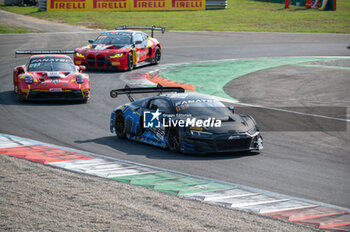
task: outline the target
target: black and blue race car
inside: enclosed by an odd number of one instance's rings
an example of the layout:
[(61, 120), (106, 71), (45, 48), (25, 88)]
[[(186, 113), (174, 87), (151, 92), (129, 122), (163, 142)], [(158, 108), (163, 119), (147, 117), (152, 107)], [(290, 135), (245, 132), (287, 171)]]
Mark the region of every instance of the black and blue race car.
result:
[[(110, 126), (110, 131), (116, 134), (118, 138), (125, 138), (149, 144), (163, 148), (167, 148), (171, 151), (176, 152), (201, 154), (223, 152), (231, 152), (261, 150), (263, 147), (263, 140), (258, 127), (254, 119), (248, 115), (234, 113), (234, 109), (224, 105), (214, 97), (197, 93), (185, 93), (184, 89), (180, 87), (165, 87), (158, 85), (157, 87), (141, 88), (131, 88), (127, 86), (123, 89), (117, 89), (110, 92), (111, 97), (114, 98), (121, 94), (126, 94), (131, 102), (120, 106), (114, 109), (111, 115)], [(158, 95), (134, 101), (131, 95), (138, 93), (158, 93)]]

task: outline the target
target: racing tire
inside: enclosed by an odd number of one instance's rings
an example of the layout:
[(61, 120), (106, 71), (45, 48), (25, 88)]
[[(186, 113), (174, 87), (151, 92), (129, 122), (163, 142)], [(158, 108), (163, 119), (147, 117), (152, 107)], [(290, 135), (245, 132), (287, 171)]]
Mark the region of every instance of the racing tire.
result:
[(180, 151), (182, 144), (182, 137), (180, 132), (178, 128), (170, 128), (167, 132), (167, 141), (169, 150), (176, 153), (180, 152)]
[(161, 49), (157, 46), (155, 49), (155, 53), (152, 64), (155, 65), (159, 64), (161, 59)]
[(117, 111), (117, 112), (115, 116), (115, 122), (114, 126), (116, 135), (118, 138), (123, 139), (126, 137), (125, 128), (125, 122), (124, 115), (121, 111)]
[(129, 52), (128, 55), (128, 69), (126, 70), (130, 71), (134, 69), (133, 55), (132, 52)]

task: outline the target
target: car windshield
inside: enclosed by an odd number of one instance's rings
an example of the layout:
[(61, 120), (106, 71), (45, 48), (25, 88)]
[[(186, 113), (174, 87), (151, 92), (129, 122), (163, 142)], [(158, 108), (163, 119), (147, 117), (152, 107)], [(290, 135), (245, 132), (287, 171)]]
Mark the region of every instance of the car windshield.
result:
[(75, 67), (71, 59), (65, 58), (58, 58), (53, 57), (49, 58), (35, 58), (31, 59), (28, 67), (28, 71), (75, 71)]
[(131, 44), (132, 40), (132, 34), (128, 32), (108, 32), (101, 34), (94, 42), (94, 44), (117, 45), (127, 45)]
[(220, 101), (213, 99), (206, 99), (202, 98), (204, 99), (188, 99), (178, 100), (174, 102), (177, 114), (183, 114), (190, 115), (193, 117), (208, 117), (223, 118), (227, 118), (227, 119), (233, 116), (232, 112), (227, 109)]

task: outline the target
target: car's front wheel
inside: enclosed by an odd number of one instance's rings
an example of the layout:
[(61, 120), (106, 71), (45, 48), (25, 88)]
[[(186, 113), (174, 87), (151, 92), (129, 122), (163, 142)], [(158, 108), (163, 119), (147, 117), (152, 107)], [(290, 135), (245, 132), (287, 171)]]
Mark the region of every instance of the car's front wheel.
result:
[(170, 128), (167, 133), (167, 141), (169, 150), (173, 152), (179, 152), (182, 144), (182, 139), (181, 134), (178, 128)]
[(125, 135), (125, 124), (124, 115), (121, 111), (117, 111), (116, 115), (115, 116), (115, 128), (116, 136), (119, 138), (123, 138), (127, 137)]
[(128, 55), (128, 71), (130, 71), (134, 69), (133, 55), (131, 50)]

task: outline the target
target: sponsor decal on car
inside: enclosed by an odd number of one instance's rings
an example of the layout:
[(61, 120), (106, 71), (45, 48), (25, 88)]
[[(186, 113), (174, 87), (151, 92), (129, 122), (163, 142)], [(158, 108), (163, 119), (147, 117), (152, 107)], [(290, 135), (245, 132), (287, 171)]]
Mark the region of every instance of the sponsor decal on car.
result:
[(55, 77), (60, 76), (60, 73), (58, 72), (47, 72), (47, 76), (50, 77)]
[(70, 82), (67, 80), (63, 80), (56, 79), (52, 80), (46, 80), (40, 83), (56, 83), (54, 84), (61, 83), (66, 83)]
[(50, 88), (49, 91), (52, 92), (62, 92), (62, 88)]

